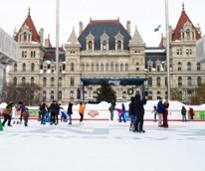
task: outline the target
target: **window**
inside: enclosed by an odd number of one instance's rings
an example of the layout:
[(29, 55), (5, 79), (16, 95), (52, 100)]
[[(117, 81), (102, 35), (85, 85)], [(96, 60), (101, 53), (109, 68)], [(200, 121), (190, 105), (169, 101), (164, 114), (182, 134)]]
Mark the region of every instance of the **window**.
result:
[(66, 66), (63, 62), (62, 69), (64, 72), (66, 68)]
[(136, 71), (139, 71), (139, 62), (137, 62), (136, 65)]
[(93, 45), (92, 41), (88, 41), (88, 50), (92, 50), (92, 43)]
[(188, 86), (192, 86), (192, 78), (190, 77), (187, 78), (188, 84)]
[(128, 71), (128, 64), (126, 62), (125, 67), (125, 71)]
[(159, 91), (157, 91), (157, 98), (158, 100), (161, 96), (161, 92)]
[(84, 71), (85, 70), (84, 63), (82, 63), (81, 66), (81, 71)]
[(157, 86), (160, 87), (161, 85), (161, 81), (160, 77), (157, 77)]
[(22, 58), (26, 58), (27, 56), (27, 51), (22, 51)]
[(197, 77), (197, 84), (199, 87), (202, 83), (202, 81), (201, 77)]
[(35, 51), (31, 51), (31, 58), (36, 56), (36, 52)]
[(34, 85), (34, 77), (31, 77), (31, 85)]
[(26, 81), (25, 77), (22, 77), (22, 85), (25, 85)]
[(182, 55), (182, 49), (180, 48), (181, 49), (177, 49), (176, 54), (178, 55)]
[(26, 65), (27, 64), (23, 63), (22, 70), (25, 71), (26, 71)]
[(50, 94), (50, 100), (53, 101), (54, 99), (54, 91), (51, 91)]
[(178, 77), (178, 86), (181, 87), (182, 85), (182, 77)]
[(54, 81), (55, 81), (54, 77), (51, 77), (51, 87), (54, 87)]
[(114, 65), (115, 64), (111, 63), (111, 71), (114, 71)]
[(46, 97), (47, 95), (46, 91), (43, 91), (43, 101), (46, 101)]
[(107, 41), (105, 39), (102, 44), (103, 48), (101, 49), (106, 50), (107, 50)]
[(157, 65), (157, 72), (160, 72), (160, 65)]
[(152, 86), (152, 78), (150, 76), (148, 79), (148, 86)]
[(92, 62), (91, 67), (91, 71), (94, 71), (94, 64)]
[(99, 69), (99, 64), (97, 62), (96, 66), (96, 70), (98, 73)]
[(201, 69), (201, 64), (199, 63), (197, 63), (197, 71), (200, 71)]
[(43, 79), (43, 86), (46, 86), (47, 84), (47, 78), (45, 76)]
[(187, 64), (187, 71), (191, 71), (191, 63), (189, 61)]
[(74, 71), (74, 63), (71, 63), (70, 66), (71, 71)]
[(186, 31), (186, 36), (187, 40), (190, 40), (191, 38), (190, 30), (188, 28)]
[(27, 39), (27, 33), (25, 31), (23, 34), (23, 40), (26, 41)]
[(182, 63), (180, 62), (178, 62), (178, 71), (181, 71), (182, 69)]
[(109, 65), (110, 64), (106, 63), (106, 71), (109, 71)]
[(72, 76), (70, 79), (70, 86), (74, 86), (74, 78)]
[(119, 70), (119, 64), (117, 64), (119, 63), (115, 64), (115, 69), (117, 73)]
[(120, 67), (120, 71), (124, 71), (124, 66), (121, 62)]
[(59, 77), (59, 79), (58, 84), (60, 88), (62, 85), (62, 77)]
[(89, 63), (87, 63), (86, 66), (86, 71), (89, 71)]
[(34, 71), (35, 69), (35, 64), (33, 62), (31, 65), (31, 71)]
[(59, 100), (62, 100), (62, 91), (60, 91), (59, 90), (58, 95)]
[(101, 64), (101, 70), (103, 73), (104, 69), (104, 64)]
[(168, 85), (167, 78), (166, 76), (165, 78), (165, 86), (167, 86)]
[(117, 50), (121, 50), (122, 48), (121, 41), (119, 41), (121, 40), (117, 41)]
[(17, 83), (17, 78), (15, 76), (13, 79), (13, 83), (16, 87)]
[(15, 63), (14, 66), (14, 72), (17, 71), (17, 63)]

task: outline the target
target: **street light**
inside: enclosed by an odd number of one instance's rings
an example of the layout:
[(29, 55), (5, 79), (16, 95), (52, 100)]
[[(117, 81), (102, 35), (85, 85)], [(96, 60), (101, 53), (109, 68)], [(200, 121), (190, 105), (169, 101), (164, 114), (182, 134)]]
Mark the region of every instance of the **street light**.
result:
[(55, 50), (56, 56), (56, 80), (55, 84), (56, 82), (55, 89), (56, 87), (55, 94), (55, 98), (58, 102), (59, 83), (58, 85), (59, 80), (58, 82), (59, 76), (59, 0), (56, 0), (56, 52)]
[(168, 5), (168, 0), (165, 0), (165, 17), (166, 33), (166, 54), (167, 70), (167, 99), (170, 100), (171, 100), (170, 91), (170, 41), (169, 26), (169, 20)]

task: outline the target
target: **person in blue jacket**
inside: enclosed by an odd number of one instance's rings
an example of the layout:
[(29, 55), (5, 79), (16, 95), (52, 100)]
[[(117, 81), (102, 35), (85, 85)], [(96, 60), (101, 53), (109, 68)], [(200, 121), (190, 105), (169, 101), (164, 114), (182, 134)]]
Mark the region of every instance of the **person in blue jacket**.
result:
[(158, 126), (161, 127), (163, 126), (163, 120), (164, 106), (162, 100), (162, 98), (160, 97), (157, 99), (159, 100), (157, 106), (158, 120)]

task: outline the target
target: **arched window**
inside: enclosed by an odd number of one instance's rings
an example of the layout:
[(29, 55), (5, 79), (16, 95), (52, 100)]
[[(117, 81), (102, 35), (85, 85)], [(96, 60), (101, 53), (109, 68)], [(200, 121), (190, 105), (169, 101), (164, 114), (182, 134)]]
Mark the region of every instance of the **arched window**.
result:
[(22, 85), (25, 85), (26, 81), (25, 77), (22, 77)]
[(92, 41), (88, 41), (88, 50), (92, 50), (92, 43), (93, 45)]
[(178, 62), (178, 71), (181, 71), (182, 69), (182, 63), (180, 62)]
[(71, 71), (74, 71), (74, 63), (71, 63), (70, 66)]
[(191, 71), (191, 62), (188, 62), (187, 65), (187, 71)]
[(119, 39), (117, 42), (117, 50), (121, 50), (122, 48), (122, 44), (120, 43), (122, 43)]
[(121, 62), (120, 67), (120, 71), (124, 71), (124, 66)]
[(47, 78), (45, 76), (43, 79), (43, 86), (46, 86), (47, 84)]
[(188, 86), (192, 86), (192, 78), (190, 77), (187, 78), (188, 84)]
[(51, 77), (51, 87), (54, 87), (54, 83), (55, 85), (54, 81), (55, 81), (54, 77)]
[(43, 100), (44, 101), (46, 101), (47, 94), (46, 91), (43, 91), (43, 96), (42, 94)]
[(31, 77), (31, 85), (34, 85), (35, 79), (34, 81), (34, 77)]
[(128, 71), (128, 64), (126, 62), (125, 67), (125, 71)]
[(62, 91), (60, 91), (59, 90), (58, 95), (59, 100), (62, 100)]
[(109, 71), (109, 65), (110, 64), (106, 63), (106, 71)]
[(15, 63), (14, 66), (14, 72), (17, 71), (17, 63)]
[(114, 69), (114, 65), (115, 64), (111, 63), (111, 70), (113, 73)]
[(35, 64), (33, 62), (31, 65), (31, 71), (35, 71)]
[(75, 85), (74, 78), (72, 76), (70, 79), (70, 86), (74, 86)]
[(23, 71), (26, 71), (26, 65), (27, 64), (23, 63), (22, 68)]
[(161, 85), (161, 81), (160, 77), (157, 77), (157, 86), (160, 87)]
[(16, 87), (17, 83), (17, 78), (15, 76), (13, 79), (13, 83)]
[(86, 66), (86, 71), (89, 71), (89, 63), (87, 63)]
[(101, 70), (103, 73), (104, 69), (104, 64), (102, 62), (101, 66)]
[(178, 86), (181, 87), (182, 85), (182, 77), (178, 77)]
[(201, 77), (197, 77), (197, 84), (199, 87), (202, 83), (202, 81)]
[(91, 71), (94, 71), (94, 64), (92, 62), (91, 67)]
[(186, 32), (186, 36), (187, 40), (190, 40), (191, 38), (191, 34), (190, 29), (187, 29)]
[(149, 77), (148, 80), (148, 86), (152, 86), (152, 77)]
[(107, 41), (105, 39), (102, 44), (103, 48), (101, 49), (106, 50), (107, 50)]
[(58, 85), (61, 87), (62, 85), (62, 77), (59, 77)]
[(27, 33), (25, 31), (23, 34), (23, 41), (26, 41), (27, 39)]
[(96, 66), (96, 70), (98, 73), (99, 69), (99, 64), (97, 62)]
[(54, 99), (54, 91), (51, 91), (50, 94), (50, 100), (53, 101)]

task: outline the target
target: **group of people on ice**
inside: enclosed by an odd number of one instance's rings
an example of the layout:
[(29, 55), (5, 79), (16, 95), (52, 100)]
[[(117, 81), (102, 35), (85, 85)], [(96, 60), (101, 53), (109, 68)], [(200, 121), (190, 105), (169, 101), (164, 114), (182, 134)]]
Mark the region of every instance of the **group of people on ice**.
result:
[(3, 109), (2, 113), (3, 117), (2, 127), (3, 125), (4, 127), (7, 122), (7, 126), (11, 127), (12, 125), (11, 126), (12, 116), (12, 112), (14, 105), (15, 107), (16, 116), (17, 115), (19, 116), (19, 120), (15, 121), (14, 119), (13, 124), (21, 124), (23, 119), (24, 123), (24, 126), (28, 127), (29, 112), (28, 108), (23, 104), (24, 103), (20, 101), (20, 102), (17, 103), (16, 106), (15, 105), (13, 102), (7, 104), (7, 106)]

